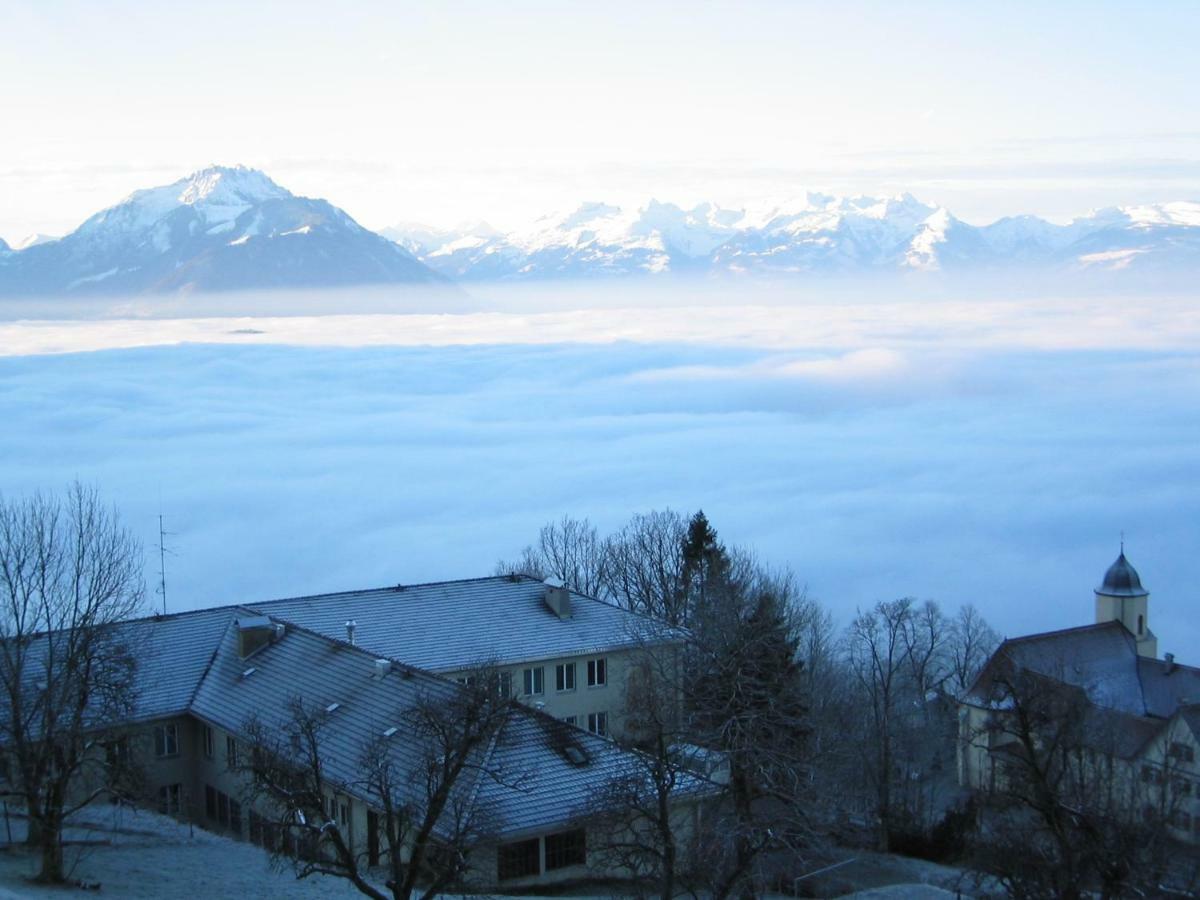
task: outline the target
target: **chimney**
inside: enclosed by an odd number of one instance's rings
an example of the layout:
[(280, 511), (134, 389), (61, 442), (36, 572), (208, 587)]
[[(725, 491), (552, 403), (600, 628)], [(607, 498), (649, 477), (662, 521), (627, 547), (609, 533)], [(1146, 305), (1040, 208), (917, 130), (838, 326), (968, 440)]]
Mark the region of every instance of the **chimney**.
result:
[(391, 661), (387, 659), (376, 659), (374, 663), (374, 669), (373, 676), (381, 679), (391, 671)]
[(1164, 653), (1165, 667), (1164, 674), (1169, 675), (1175, 670), (1175, 657), (1173, 653)]
[(560, 579), (551, 577), (544, 581), (544, 603), (561, 619), (571, 618), (571, 611), (570, 592)]
[(356, 645), (355, 636), (355, 632), (357, 625), (356, 620), (350, 620), (345, 623), (345, 627), (347, 636), (347, 642), (352, 645)]
[(237, 619), (239, 656), (245, 658), (272, 642), (275, 638), (275, 632), (274, 623), (266, 616), (249, 616)]

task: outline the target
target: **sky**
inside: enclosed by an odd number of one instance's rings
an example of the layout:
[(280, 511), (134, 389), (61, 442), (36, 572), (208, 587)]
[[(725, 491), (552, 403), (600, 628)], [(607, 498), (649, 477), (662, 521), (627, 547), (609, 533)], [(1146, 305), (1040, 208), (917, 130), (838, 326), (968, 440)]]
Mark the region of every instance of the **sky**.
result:
[(135, 189), (170, 182), (211, 163), (255, 165), (296, 193), (327, 198), (373, 229), (410, 221), (441, 225), (481, 218), (506, 228), (589, 199), (639, 205), (651, 197), (686, 204), (708, 199), (732, 205), (823, 188), (839, 193), (914, 193), (976, 224), (1027, 211), (1062, 221), (1104, 205), (1200, 198), (1200, 5), (1193, 3), (791, 3), (548, 2), (346, 3), (172, 3), (3, 0), (0, 64), (0, 236), (14, 243), (32, 232), (60, 235)]
[(649, 509), (704, 510), (726, 542), (752, 547), (769, 566), (787, 566), (844, 626), (856, 609), (901, 596), (938, 600), (948, 611), (973, 602), (1000, 632), (1010, 636), (1089, 623), (1095, 588), (1126, 537), (1126, 550), (1151, 594), (1151, 622), (1163, 649), (1187, 661), (1200, 640), (1194, 609), (1200, 546), (1200, 317), (1192, 297), (945, 298), (923, 302), (895, 295), (829, 299), (735, 295), (703, 306), (626, 292), (617, 311), (586, 296), (528, 298), (501, 311), (321, 316), (227, 315), (0, 322), (0, 488), (10, 494), (57, 487), (76, 477), (96, 486), (144, 541), (149, 585), (157, 582), (158, 514), (168, 530), (168, 609), (176, 610), (322, 592), (488, 575), (499, 559), (516, 559), (541, 525), (565, 515), (588, 518), (604, 532)]

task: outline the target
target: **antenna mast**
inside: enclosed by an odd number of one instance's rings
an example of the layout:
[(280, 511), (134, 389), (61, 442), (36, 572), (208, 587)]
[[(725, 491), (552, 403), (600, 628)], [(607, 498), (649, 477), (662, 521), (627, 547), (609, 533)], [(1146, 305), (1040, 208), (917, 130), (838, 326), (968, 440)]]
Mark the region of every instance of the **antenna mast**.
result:
[(160, 593), (162, 597), (163, 613), (165, 615), (167, 611), (167, 600), (165, 576), (165, 537), (166, 533), (163, 526), (163, 517), (161, 512), (158, 517), (159, 523), (160, 576)]

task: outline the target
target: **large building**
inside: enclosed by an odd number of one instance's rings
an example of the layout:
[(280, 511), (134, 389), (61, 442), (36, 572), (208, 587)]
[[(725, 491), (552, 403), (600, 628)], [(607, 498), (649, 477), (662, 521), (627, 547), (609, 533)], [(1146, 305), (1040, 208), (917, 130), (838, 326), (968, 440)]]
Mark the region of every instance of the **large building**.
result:
[(1103, 767), (1105, 784), (1118, 793), (1125, 809), (1149, 816), (1161, 810), (1174, 837), (1200, 842), (1200, 669), (1180, 663), (1169, 653), (1159, 659), (1157, 639), (1151, 627), (1149, 593), (1122, 550), (1094, 592), (1095, 622), (1084, 626), (1005, 640), (985, 666), (960, 705), (958, 763), (960, 784), (979, 791), (1003, 791), (1007, 775), (1028, 751), (1012, 721), (1017, 698), (1012, 687), (1019, 675), (1046, 695), (1064, 698), (1057, 708), (1077, 717), (1081, 734), (1075, 749), (1093, 770)]
[[(420, 772), (421, 747), (402, 715), (423, 699), (463, 690), (454, 680), (468, 677), (480, 662), (497, 667), (519, 703), (487, 751), (487, 769), (506, 773), (504, 778), (478, 778), (463, 787), (463, 802), (486, 811), (491, 825), (488, 840), (471, 854), (476, 887), (511, 887), (594, 876), (586, 812), (607, 783), (638, 769), (636, 758), (605, 736), (620, 725), (622, 686), (628, 657), (654, 629), (642, 618), (551, 583), (520, 576), (499, 577), (289, 599), (146, 618), (119, 625), (119, 639), (137, 654), (135, 705), (120, 724), (122, 751), (136, 759), (145, 796), (162, 811), (259, 844), (273, 839), (259, 812), (247, 800), (248, 774), (237, 763), (246, 759), (248, 722), (284, 721), (294, 699), (325, 713), (321, 736), (322, 765), (329, 784), (328, 809), (352, 848), (375, 865), (384, 851), (379, 798), (361, 777), (362, 748), (370, 740), (384, 737), (398, 760)], [(711, 790), (701, 778), (686, 778), (678, 794), (681, 825), (695, 824), (699, 800)]]

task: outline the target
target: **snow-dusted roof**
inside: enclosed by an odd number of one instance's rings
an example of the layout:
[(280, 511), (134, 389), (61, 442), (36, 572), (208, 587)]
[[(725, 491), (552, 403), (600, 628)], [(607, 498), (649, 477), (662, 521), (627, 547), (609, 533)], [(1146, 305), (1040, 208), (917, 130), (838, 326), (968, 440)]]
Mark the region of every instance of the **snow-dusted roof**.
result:
[[(226, 610), (227, 624), (212, 665), (192, 700), (190, 712), (228, 731), (239, 733), (252, 715), (267, 725), (288, 719), (288, 701), (298, 697), (310, 708), (323, 709), (338, 703), (323, 727), (320, 740), (326, 776), (360, 798), (374, 801), (361, 780), (360, 757), (367, 742), (394, 726), (398, 729), (389, 740), (396, 763), (402, 770), (421, 771), (427, 757), (419, 736), (405, 727), (404, 712), (425, 700), (438, 700), (464, 688), (432, 673), (397, 664), (383, 678), (375, 675), (375, 653), (286, 622), (284, 636), (243, 659), (238, 653), (237, 612)], [(466, 775), (457, 787), (493, 816), (497, 832), (510, 836), (569, 825), (587, 806), (596, 791), (614, 777), (637, 770), (636, 758), (611, 742), (515, 703), (512, 716), (488, 752), (487, 769), (502, 773), (503, 779)], [(572, 763), (562, 750), (563, 739), (582, 751), (583, 765)], [(703, 792), (707, 785), (701, 779), (689, 779), (681, 785), (680, 794)]]
[(503, 665), (575, 655), (606, 652), (634, 645), (647, 630), (647, 619), (618, 607), (572, 591), (570, 618), (560, 619), (544, 602), (544, 583), (530, 577), (517, 575), (394, 587), (284, 599), (251, 604), (250, 608), (300, 625), (339, 640), (346, 638), (346, 621), (356, 621), (355, 642), (377, 654), (433, 671), (452, 672), (489, 659)]

